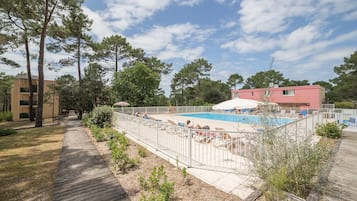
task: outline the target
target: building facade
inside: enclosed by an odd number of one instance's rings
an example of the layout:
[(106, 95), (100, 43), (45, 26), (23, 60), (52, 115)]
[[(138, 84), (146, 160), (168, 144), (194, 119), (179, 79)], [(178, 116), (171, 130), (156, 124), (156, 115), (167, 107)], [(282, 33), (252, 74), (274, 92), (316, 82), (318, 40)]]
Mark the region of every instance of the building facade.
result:
[[(11, 110), (13, 117), (13, 121), (28, 120), (30, 112), (29, 105), (29, 95), (30, 97), (29, 89), (29, 85), (27, 75), (21, 75), (14, 78), (13, 85), (11, 91)], [(50, 86), (54, 86), (55, 82), (56, 81), (46, 80), (44, 82), (44, 94), (43, 115), (43, 119), (56, 117), (59, 113), (59, 97), (55, 94), (53, 88)], [(38, 78), (35, 76), (32, 77), (33, 101), (33, 105), (34, 111), (31, 112), (36, 113), (38, 92), (37, 94), (38, 84)]]
[(306, 86), (301, 86), (279, 87), (275, 86), (270, 88), (248, 89), (232, 90), (231, 92), (232, 98), (237, 98), (250, 99), (260, 101), (267, 101), (277, 103), (281, 107), (285, 107), (296, 108), (300, 110), (311, 109), (317, 109), (321, 108), (323, 103), (325, 99), (325, 89), (318, 85), (308, 85)]

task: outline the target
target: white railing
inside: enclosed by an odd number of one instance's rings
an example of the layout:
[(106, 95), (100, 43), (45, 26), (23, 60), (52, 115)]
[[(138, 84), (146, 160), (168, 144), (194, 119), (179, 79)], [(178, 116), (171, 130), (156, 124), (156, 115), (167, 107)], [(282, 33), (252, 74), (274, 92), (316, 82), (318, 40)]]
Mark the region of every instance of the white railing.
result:
[(323, 123), (324, 121), (324, 115), (325, 114), (316, 112), (311, 115), (308, 115), (303, 118), (297, 120), (282, 126), (273, 129), (274, 133), (281, 136), (288, 137), (292, 140), (296, 141), (297, 142), (303, 141), (309, 138), (315, 133), (317, 125)]
[(253, 133), (244, 132), (217, 130), (190, 129), (186, 127), (182, 127), (177, 125), (172, 125), (164, 122), (142, 118), (131, 115), (115, 112), (116, 124), (116, 128), (125, 132), (128, 137), (137, 142), (139, 142), (151, 147), (163, 153), (171, 158), (180, 162), (190, 167), (195, 167), (205, 169), (211, 169), (228, 172), (237, 172), (238, 170), (243, 173), (247, 173), (249, 169), (249, 158), (253, 157), (255, 148), (257, 144), (256, 138), (261, 134), (258, 132)]
[(127, 114), (132, 114), (132, 115), (136, 113), (158, 114), (171, 113), (180, 113), (199, 112), (208, 112), (212, 111), (212, 107), (210, 106), (159, 106), (155, 107), (127, 107), (115, 108), (114, 111)]
[[(180, 162), (190, 167), (194, 167), (206, 169), (211, 169), (228, 172), (240, 172), (248, 173), (250, 161), (255, 155), (255, 151), (260, 149), (260, 137), (264, 134), (261, 132), (241, 132), (237, 131), (192, 129), (160, 121), (150, 119), (146, 119), (122, 113), (115, 112), (116, 123), (115, 127), (122, 131), (125, 131), (126, 135), (134, 141), (142, 143), (155, 149), (163, 153), (171, 158)], [(317, 125), (323, 122), (323, 113), (316, 113), (307, 117), (273, 129), (274, 134), (288, 137), (290, 141), (302, 141), (307, 139), (313, 135)]]

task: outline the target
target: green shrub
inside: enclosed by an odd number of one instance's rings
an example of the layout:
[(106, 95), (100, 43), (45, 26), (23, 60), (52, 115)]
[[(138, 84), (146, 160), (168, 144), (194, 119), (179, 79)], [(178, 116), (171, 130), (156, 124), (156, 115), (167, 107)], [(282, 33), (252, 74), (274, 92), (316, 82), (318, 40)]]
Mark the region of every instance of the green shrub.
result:
[(253, 163), (255, 170), (258, 175), (266, 184), (262, 190), (265, 196), (266, 200), (284, 200), (284, 191), (291, 193), (304, 198), (309, 194), (314, 182), (312, 178), (314, 178), (328, 157), (329, 151), (327, 145), (321, 142), (313, 146), (307, 141), (291, 141), (287, 138), (281, 138), (280, 136), (272, 134), (261, 142), (263, 145), (256, 150), (256, 157)]
[(0, 112), (0, 122), (3, 121), (12, 121), (12, 113), (10, 112)]
[(105, 127), (111, 127), (111, 124), (113, 115), (113, 111), (111, 107), (107, 106), (101, 106), (93, 109), (89, 116), (89, 124), (94, 125), (95, 125), (102, 128)]
[(140, 146), (137, 147), (138, 151), (138, 155), (143, 158), (147, 156), (147, 151), (144, 147)]
[(18, 133), (17, 132), (16, 130), (9, 128), (0, 128), (0, 136), (4, 136), (14, 134)]
[(131, 168), (136, 165), (136, 160), (130, 158), (126, 151), (126, 148), (122, 146), (114, 146), (114, 144), (111, 148), (111, 155), (116, 168), (121, 171), (125, 172), (127, 170)]
[(146, 178), (142, 176), (141, 175), (138, 179), (140, 184), (141, 189), (145, 191), (142, 195), (140, 199), (140, 200), (145, 201), (167, 201), (172, 199), (173, 198), (174, 188), (174, 183), (168, 181), (166, 173), (163, 166), (162, 165), (159, 167), (154, 167), (154, 168), (151, 174)]
[(329, 123), (322, 124), (317, 126), (316, 130), (316, 134), (320, 136), (322, 136), (335, 139), (339, 138), (342, 136), (343, 128), (346, 127), (342, 124), (338, 124), (335, 122), (327, 122)]
[(353, 102), (344, 101), (342, 102), (335, 102), (334, 105), (335, 103), (335, 108), (351, 109), (355, 109), (355, 106)]
[(106, 137), (103, 131), (103, 129), (98, 127), (94, 125), (91, 125), (90, 128), (92, 134), (96, 140), (97, 142), (101, 142), (106, 140)]

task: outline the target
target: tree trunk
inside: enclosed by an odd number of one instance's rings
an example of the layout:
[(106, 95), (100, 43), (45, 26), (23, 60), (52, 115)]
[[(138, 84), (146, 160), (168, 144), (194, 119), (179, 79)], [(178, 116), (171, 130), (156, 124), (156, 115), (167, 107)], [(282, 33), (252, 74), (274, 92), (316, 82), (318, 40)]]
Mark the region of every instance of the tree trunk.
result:
[(81, 74), (81, 71), (80, 61), (81, 55), (80, 48), (81, 40), (79, 35), (77, 38), (77, 64), (78, 74), (79, 84), (81, 88), (82, 79)]
[[(82, 85), (81, 68), (80, 64), (81, 54), (80, 48), (81, 42), (81, 36), (79, 36), (81, 35), (77, 36), (77, 67), (78, 71), (79, 85), (79, 90), (82, 90)], [(83, 109), (81, 105), (82, 99), (82, 93), (80, 93), (79, 98), (79, 110), (78, 119), (82, 120)]]
[(42, 119), (44, 92), (44, 54), (45, 42), (47, 27), (55, 8), (57, 4), (57, 2), (54, 4), (52, 9), (49, 13), (49, 1), (51, 0), (46, 0), (45, 3), (44, 20), (40, 36), (39, 54), (38, 63), (38, 83), (39, 81), (38, 88), (38, 100), (36, 114), (36, 120), (35, 127), (42, 127)]
[(118, 72), (118, 47), (116, 44), (115, 49), (115, 72)]
[(28, 40), (27, 33), (27, 29), (24, 30), (25, 33), (24, 38), (26, 55), (27, 69), (28, 82), (29, 88), (29, 115), (30, 121), (34, 121), (33, 106), (33, 93), (32, 82), (32, 78), (30, 62), (30, 54)]

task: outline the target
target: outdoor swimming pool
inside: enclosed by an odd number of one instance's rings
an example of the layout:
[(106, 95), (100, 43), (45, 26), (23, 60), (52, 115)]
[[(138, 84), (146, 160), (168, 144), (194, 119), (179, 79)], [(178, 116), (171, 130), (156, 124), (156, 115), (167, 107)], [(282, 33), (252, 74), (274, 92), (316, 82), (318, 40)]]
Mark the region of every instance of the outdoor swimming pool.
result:
[[(182, 114), (178, 116), (181, 116), (206, 119), (213, 120), (217, 120), (231, 122), (237, 122), (246, 124), (250, 124), (261, 125), (262, 118), (258, 116), (238, 115), (227, 114), (213, 113), (192, 113), (190, 114)], [(270, 125), (277, 126), (284, 125), (293, 121), (293, 119), (281, 118), (267, 118), (269, 119), (264, 119), (264, 122)]]

